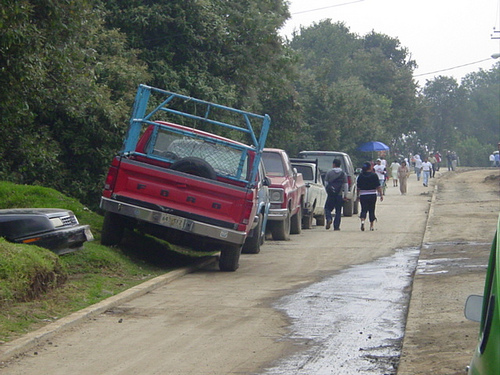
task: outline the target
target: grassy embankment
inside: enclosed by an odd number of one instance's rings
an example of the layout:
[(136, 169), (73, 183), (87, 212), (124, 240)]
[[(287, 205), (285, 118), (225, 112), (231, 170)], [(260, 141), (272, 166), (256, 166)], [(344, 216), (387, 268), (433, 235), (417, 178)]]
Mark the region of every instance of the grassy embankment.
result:
[(0, 343), (9, 341), (59, 318), (98, 302), (140, 283), (176, 268), (192, 263), (194, 259), (208, 254), (187, 250), (139, 233), (129, 233), (121, 246), (114, 248), (102, 246), (99, 240), (103, 217), (87, 209), (77, 201), (51, 189), (0, 182), (0, 208), (54, 207), (71, 209), (76, 215), (80, 223), (90, 225), (95, 240), (85, 244), (83, 249), (67, 254), (58, 256), (48, 250), (32, 245), (12, 244), (0, 237)]

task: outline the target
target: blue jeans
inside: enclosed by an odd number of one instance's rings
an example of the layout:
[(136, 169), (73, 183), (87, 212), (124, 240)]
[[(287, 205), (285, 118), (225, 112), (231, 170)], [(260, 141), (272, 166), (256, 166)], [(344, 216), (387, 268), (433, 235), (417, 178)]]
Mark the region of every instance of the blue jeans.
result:
[(428, 185), (428, 181), (430, 176), (430, 171), (423, 171), (423, 184), (427, 186)]
[(335, 217), (333, 221), (333, 225), (334, 229), (339, 229), (341, 221), (341, 212), (343, 205), (343, 199), (342, 194), (328, 196), (327, 200), (325, 204), (325, 215), (327, 222), (332, 219), (332, 210), (335, 209)]
[(415, 172), (417, 177), (417, 181), (419, 181), (420, 180), (421, 170), (420, 168), (415, 167)]

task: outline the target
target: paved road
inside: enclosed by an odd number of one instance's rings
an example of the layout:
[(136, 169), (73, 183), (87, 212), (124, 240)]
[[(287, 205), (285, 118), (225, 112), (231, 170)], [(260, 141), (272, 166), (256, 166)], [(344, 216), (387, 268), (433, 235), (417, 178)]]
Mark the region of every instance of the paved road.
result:
[[(343, 218), (341, 232), (335, 232), (316, 227), (293, 237), (287, 242), (266, 242), (260, 254), (242, 256), (240, 269), (234, 273), (220, 273), (214, 265), (185, 276), (132, 301), (120, 304), (57, 335), (43, 339), (40, 345), (0, 369), (1, 374), (168, 374), (176, 375), (245, 374), (261, 373), (278, 361), (302, 350), (308, 343), (289, 338), (290, 320), (284, 313), (274, 308), (273, 304), (283, 296), (289, 295), (353, 265), (362, 265), (393, 254), (398, 249), (421, 246), (425, 231), (433, 187), (425, 188), (412, 177), (408, 195), (402, 197), (396, 189), (389, 186), (385, 201), (377, 206), (377, 231), (360, 232), (358, 218)], [(412, 364), (411, 352), (403, 357), (406, 365)]]

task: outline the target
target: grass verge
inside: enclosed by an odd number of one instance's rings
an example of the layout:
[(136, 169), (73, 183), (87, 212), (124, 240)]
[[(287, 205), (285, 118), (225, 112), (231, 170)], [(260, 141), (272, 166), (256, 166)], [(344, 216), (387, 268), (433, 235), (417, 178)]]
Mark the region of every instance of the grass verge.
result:
[(52, 189), (34, 186), (17, 185), (0, 181), (0, 207), (7, 208), (49, 207), (70, 209), (76, 214), (81, 224), (89, 224), (96, 240), (85, 243), (84, 248), (75, 252), (58, 256), (48, 250), (32, 245), (12, 244), (0, 238), (0, 343), (10, 341), (14, 339), (62, 317), (117, 294), (133, 286), (177, 268), (191, 264), (196, 260), (209, 254), (172, 245), (167, 242), (136, 232), (128, 233), (121, 246), (112, 248), (101, 245), (99, 240), (103, 217), (90, 211), (74, 199), (67, 197)]

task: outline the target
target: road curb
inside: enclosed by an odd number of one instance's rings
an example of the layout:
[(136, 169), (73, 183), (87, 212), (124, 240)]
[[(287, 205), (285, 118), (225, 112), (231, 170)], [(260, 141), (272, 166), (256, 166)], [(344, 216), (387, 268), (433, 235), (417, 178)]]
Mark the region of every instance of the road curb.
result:
[(73, 327), (83, 320), (100, 314), (118, 305), (122, 304), (139, 297), (197, 270), (212, 264), (217, 261), (217, 257), (210, 257), (192, 266), (179, 269), (157, 277), (135, 286), (107, 299), (76, 312), (47, 325), (18, 339), (3, 344), (0, 348), (0, 362), (4, 362), (18, 355), (22, 354), (35, 347), (42, 342), (50, 338), (66, 329)]

